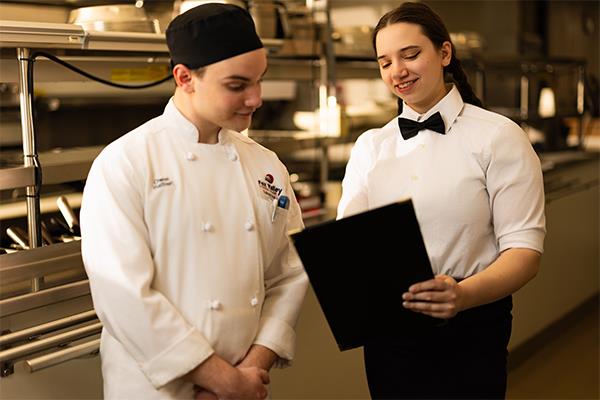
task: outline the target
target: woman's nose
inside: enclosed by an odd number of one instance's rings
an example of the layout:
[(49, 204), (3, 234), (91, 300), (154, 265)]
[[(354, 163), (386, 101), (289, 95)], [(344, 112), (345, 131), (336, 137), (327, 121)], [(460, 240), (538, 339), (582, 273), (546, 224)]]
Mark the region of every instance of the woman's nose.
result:
[(408, 75), (408, 71), (404, 62), (399, 61), (392, 63), (392, 73), (394, 77), (398, 77), (400, 78), (404, 77)]

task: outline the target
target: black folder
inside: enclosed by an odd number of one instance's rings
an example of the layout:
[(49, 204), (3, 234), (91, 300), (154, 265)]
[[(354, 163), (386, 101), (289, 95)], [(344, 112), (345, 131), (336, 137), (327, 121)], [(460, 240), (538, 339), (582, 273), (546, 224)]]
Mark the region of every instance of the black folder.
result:
[(411, 199), (371, 210), (342, 219), (313, 225), (290, 235), (303, 263), (314, 291), (340, 350), (346, 350), (362, 346), (379, 338), (395, 338), (399, 332), (418, 332), (438, 324), (440, 320), (405, 309), (402, 305), (402, 294), (414, 283), (434, 278)]

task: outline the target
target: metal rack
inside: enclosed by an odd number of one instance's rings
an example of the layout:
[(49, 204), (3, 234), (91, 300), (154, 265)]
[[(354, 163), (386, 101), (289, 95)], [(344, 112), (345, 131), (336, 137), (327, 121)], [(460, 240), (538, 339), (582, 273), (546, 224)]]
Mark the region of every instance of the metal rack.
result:
[[(71, 24), (6, 21), (0, 20), (0, 82), (18, 82), (23, 148), (22, 164), (0, 169), (0, 190), (26, 189), (27, 221), (30, 249), (10, 254), (0, 255), (0, 280), (4, 286), (14, 283), (31, 281), (31, 288), (0, 299), (0, 318), (9, 317), (53, 304), (90, 296), (89, 283), (86, 278), (81, 257), (80, 242), (54, 244), (42, 247), (40, 204), (35, 192), (38, 185), (84, 180), (93, 160), (104, 146), (64, 150), (60, 152), (38, 153), (35, 144), (31, 91), (28, 85), (28, 60), (32, 52), (40, 49), (58, 55), (95, 74), (110, 79), (106, 74), (106, 66), (118, 63), (128, 66), (146, 67), (156, 65), (168, 65), (168, 52), (164, 34), (116, 32), (92, 32)], [(92, 309), (85, 312), (14, 332), (3, 332), (0, 338), (0, 376), (11, 375), (15, 362), (27, 359), (26, 364), (31, 372), (86, 355), (98, 353), (99, 340), (92, 337), (100, 333), (101, 325)], [(290, 73), (299, 79), (312, 80), (316, 77), (320, 80), (320, 100), (324, 105), (331, 94), (330, 80), (333, 76), (330, 53), (322, 53), (323, 46), (308, 45), (301, 41), (291, 42), (286, 39), (262, 39), (272, 58), (266, 79), (289, 79)], [(269, 146), (279, 149), (317, 147), (325, 149), (334, 139), (315, 135), (299, 139), (288, 136), (268, 140)], [(54, 66), (40, 58), (36, 72), (36, 81), (45, 82), (83, 80), (70, 72)], [(289, 54), (297, 48), (303, 51), (303, 59), (291, 59)], [(53, 275), (63, 274), (57, 281), (47, 280)], [(321, 1), (321, 11), (326, 10), (327, 1)], [(328, 36), (329, 29), (325, 24), (324, 37)], [(43, 167), (43, 176), (40, 180), (40, 163)], [(257, 140), (261, 141), (261, 132), (256, 132)], [(322, 166), (326, 174), (327, 166), (326, 161)], [(306, 53), (309, 47), (316, 53)]]

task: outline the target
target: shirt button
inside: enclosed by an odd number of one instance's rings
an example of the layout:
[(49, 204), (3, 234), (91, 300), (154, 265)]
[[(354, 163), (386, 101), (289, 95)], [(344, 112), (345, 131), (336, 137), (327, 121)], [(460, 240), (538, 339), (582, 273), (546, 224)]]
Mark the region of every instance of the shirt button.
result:
[(212, 223), (208, 222), (206, 222), (203, 226), (203, 231), (208, 232), (212, 231), (213, 227)]
[(229, 157), (228, 155), (229, 160), (234, 161), (236, 161), (238, 158), (237, 154), (233, 153), (229, 153)]
[(250, 303), (252, 307), (256, 307), (258, 304), (258, 299), (255, 297), (253, 297), (250, 301)]
[(221, 302), (218, 300), (213, 300), (209, 302), (209, 308), (212, 310), (219, 310), (221, 307)]
[(189, 161), (194, 161), (196, 159), (196, 155), (194, 153), (190, 152), (189, 151), (186, 155), (186, 159)]
[(426, 146), (425, 144), (421, 144), (420, 146), (423, 150)]
[(247, 221), (246, 223), (245, 221), (244, 227), (246, 231), (252, 231), (254, 229), (254, 225), (251, 221)]
[(416, 181), (420, 178), (419, 177), (415, 175), (412, 175), (411, 178), (411, 180)]

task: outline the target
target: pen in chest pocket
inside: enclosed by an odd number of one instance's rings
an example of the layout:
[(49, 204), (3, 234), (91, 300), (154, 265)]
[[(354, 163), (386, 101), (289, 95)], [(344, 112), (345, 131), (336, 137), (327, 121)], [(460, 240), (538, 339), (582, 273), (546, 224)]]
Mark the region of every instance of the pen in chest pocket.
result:
[(289, 207), (289, 199), (286, 195), (282, 195), (273, 200), (273, 208), (271, 220), (272, 224), (275, 220), (277, 207), (278, 208), (279, 207), (284, 209), (288, 209)]

